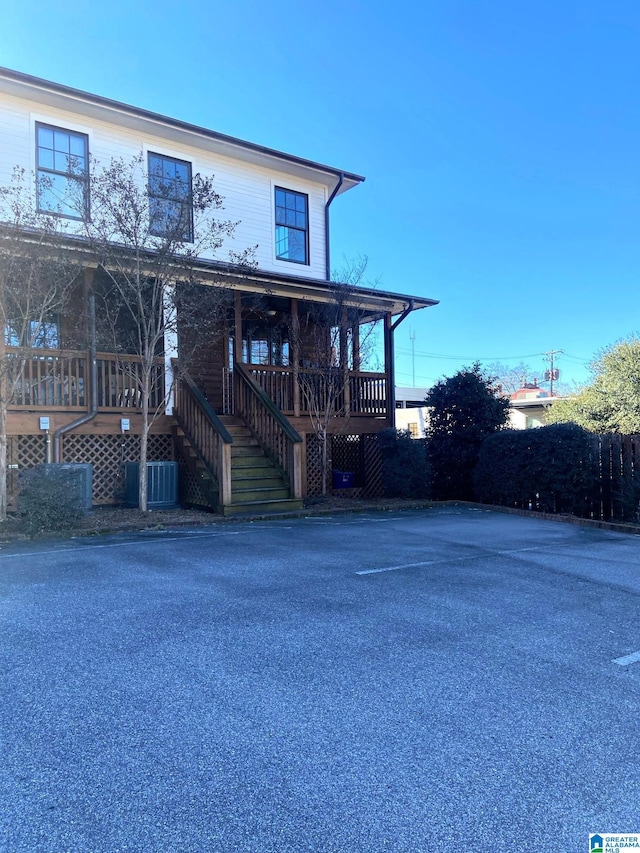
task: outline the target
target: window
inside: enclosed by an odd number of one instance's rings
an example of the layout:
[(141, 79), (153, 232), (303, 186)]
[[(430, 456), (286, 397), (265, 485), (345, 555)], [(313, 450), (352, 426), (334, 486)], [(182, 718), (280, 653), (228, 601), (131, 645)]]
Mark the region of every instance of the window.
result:
[(270, 325), (266, 322), (244, 319), (243, 324), (242, 355), (242, 362), (257, 365), (290, 366), (290, 350), (288, 330), (284, 327)]
[(88, 139), (86, 135), (38, 123), (36, 127), (37, 201), (38, 213), (51, 213), (75, 219), (81, 219), (86, 211), (88, 202)]
[(151, 235), (193, 243), (193, 213), (191, 167), (190, 163), (154, 153), (148, 153), (148, 174), (150, 229)]
[(22, 346), (31, 348), (56, 349), (60, 346), (59, 324), (56, 318), (45, 318), (44, 319), (23, 321), (21, 320), (7, 321), (4, 336), (6, 345), (16, 347)]
[(308, 195), (276, 187), (275, 192), (275, 222), (276, 256), (279, 259), (308, 265)]

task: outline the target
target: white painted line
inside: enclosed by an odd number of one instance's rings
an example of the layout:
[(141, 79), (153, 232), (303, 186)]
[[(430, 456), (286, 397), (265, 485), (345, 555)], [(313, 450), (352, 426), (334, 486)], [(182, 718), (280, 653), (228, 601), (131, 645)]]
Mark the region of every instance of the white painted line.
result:
[(633, 663), (640, 662), (640, 651), (637, 651), (626, 656), (615, 659), (611, 661), (621, 666), (626, 666)]
[(433, 564), (434, 561), (423, 561), (419, 562), (400, 565), (382, 568), (365, 570), (356, 571), (355, 574), (360, 575), (366, 575), (389, 572), (402, 570), (403, 569), (425, 566)]
[[(18, 553), (0, 554), (0, 559), (9, 559), (33, 557), (38, 557), (50, 554), (58, 554), (71, 552), (76, 553), (87, 550), (115, 548), (122, 547), (130, 547), (140, 545), (148, 546), (152, 540), (146, 539), (142, 539), (138, 541), (132, 541), (104, 544), (81, 544), (77, 538), (78, 544), (75, 548), (62, 548), (45, 551), (20, 552)], [(200, 534), (193, 536), (181, 536), (158, 538), (156, 542), (185, 541), (191, 541), (196, 538), (212, 538), (222, 536), (232, 536), (239, 535), (239, 531), (210, 534)], [(145, 532), (143, 531), (136, 531), (139, 533)]]

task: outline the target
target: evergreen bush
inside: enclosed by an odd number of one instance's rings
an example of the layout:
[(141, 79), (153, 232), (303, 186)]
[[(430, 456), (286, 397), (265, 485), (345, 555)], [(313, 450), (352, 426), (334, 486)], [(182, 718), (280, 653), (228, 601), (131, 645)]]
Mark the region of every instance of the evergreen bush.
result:
[(475, 472), (475, 488), (478, 499), (485, 503), (583, 515), (588, 509), (598, 482), (598, 472), (592, 434), (574, 424), (557, 424), (535, 429), (521, 430), (504, 430), (487, 437), (481, 448)]
[(75, 526), (84, 513), (77, 492), (75, 478), (70, 471), (54, 471), (38, 466), (22, 474), (18, 502), (18, 516), (25, 531), (31, 535), (47, 531), (68, 530)]
[(430, 494), (430, 477), (424, 440), (411, 438), (409, 430), (396, 430), (391, 428), (382, 431), (377, 435), (382, 457), (384, 493), (386, 497), (401, 498), (428, 498)]

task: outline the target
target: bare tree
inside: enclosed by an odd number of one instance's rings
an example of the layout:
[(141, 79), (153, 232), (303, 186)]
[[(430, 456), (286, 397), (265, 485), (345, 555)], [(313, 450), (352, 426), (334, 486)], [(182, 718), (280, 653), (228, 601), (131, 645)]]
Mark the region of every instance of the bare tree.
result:
[(509, 366), (501, 362), (493, 362), (487, 366), (486, 370), (488, 374), (496, 378), (497, 385), (502, 388), (502, 392), (507, 396), (525, 387), (527, 382), (532, 382), (537, 379), (531, 366), (521, 361), (517, 366)]
[[(92, 164), (89, 185), (91, 205), (78, 203), (76, 208), (84, 211), (82, 222), (84, 234), (101, 267), (103, 324), (110, 332), (115, 354), (136, 354), (135, 361), (122, 359), (118, 369), (128, 373), (129, 386), (135, 389), (142, 416), (140, 447), (139, 505), (144, 512), (148, 509), (146, 469), (148, 438), (153, 423), (164, 411), (173, 390), (172, 380), (162, 385), (164, 371), (158, 369), (158, 358), (166, 354), (167, 344), (192, 324), (210, 332), (226, 309), (226, 292), (220, 287), (198, 288), (198, 271), (201, 257), (214, 258), (226, 238), (233, 236), (236, 223), (216, 217), (215, 213), (223, 208), (223, 198), (215, 191), (212, 177), (190, 176), (188, 164), (149, 154), (149, 163), (141, 152), (131, 160), (115, 159), (108, 165)], [(228, 260), (239, 269), (252, 265), (253, 248), (230, 254)], [(189, 356), (181, 347), (180, 362), (185, 368)], [(186, 341), (189, 336), (183, 334), (180, 341)]]
[[(320, 442), (322, 493), (325, 496), (330, 465), (329, 451), (331, 436), (346, 429), (352, 412), (350, 372), (360, 370), (365, 362), (372, 359), (379, 322), (367, 312), (358, 289), (363, 284), (368, 262), (366, 256), (345, 264), (343, 268), (334, 273), (330, 299), (323, 303), (312, 303), (302, 315), (292, 318), (291, 327), (295, 350), (299, 352), (301, 365), (298, 371), (298, 382), (313, 431)], [(335, 429), (336, 419), (340, 419), (339, 430)]]
[[(46, 350), (59, 350), (64, 342), (60, 319), (70, 304), (72, 295), (81, 281), (81, 268), (76, 258), (64, 248), (63, 222), (58, 216), (39, 214), (37, 210), (34, 177), (16, 167), (9, 185), (0, 189), (0, 510), (0, 522), (7, 518), (7, 408), (18, 400), (30, 404), (38, 394), (46, 394), (47, 383), (55, 382), (54, 356), (46, 354)], [(39, 388), (29, 385), (26, 374), (27, 363), (33, 358), (33, 349), (41, 350)], [(67, 315), (67, 327), (64, 333), (73, 336), (74, 331)]]

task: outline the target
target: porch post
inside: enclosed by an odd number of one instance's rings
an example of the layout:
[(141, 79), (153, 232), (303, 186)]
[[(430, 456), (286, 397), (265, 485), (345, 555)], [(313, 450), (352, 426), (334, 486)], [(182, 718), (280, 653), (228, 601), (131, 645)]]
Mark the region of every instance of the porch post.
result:
[(343, 306), (340, 327), (340, 366), (342, 371), (343, 381), (344, 405), (344, 411), (345, 417), (349, 417), (351, 412), (349, 364), (348, 343), (348, 310), (346, 306)]
[(384, 339), (385, 371), (388, 385), (387, 392), (387, 420), (390, 427), (393, 427), (395, 422), (395, 377), (394, 354), (394, 340), (392, 324), (392, 316), (391, 312), (386, 312), (384, 319)]
[(359, 373), (361, 364), (360, 351), (360, 325), (357, 320), (352, 329), (353, 355), (353, 370)]
[(219, 501), (220, 509), (231, 504), (231, 496), (232, 492), (231, 479), (231, 445), (220, 440), (218, 442), (218, 457)]
[(172, 415), (175, 399), (175, 373), (173, 365), (173, 360), (179, 357), (176, 307), (174, 298), (176, 283), (168, 280), (162, 289), (163, 308), (164, 318), (164, 370), (165, 392), (165, 415)]
[(300, 397), (299, 374), (300, 352), (300, 345), (298, 303), (297, 298), (291, 297), (291, 316), (292, 320), (291, 325), (291, 333), (292, 337), (291, 344), (291, 350), (293, 381), (293, 403), (294, 417), (300, 417)]
[(236, 290), (234, 293), (234, 297), (235, 315), (234, 319), (235, 325), (234, 350), (234, 363), (242, 363), (242, 295), (240, 291)]

